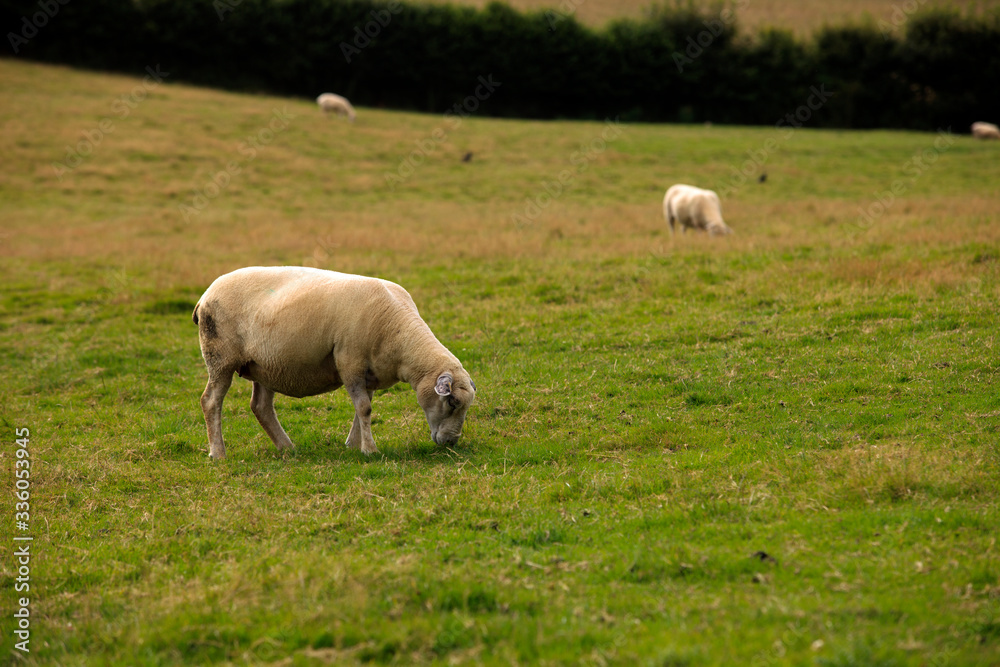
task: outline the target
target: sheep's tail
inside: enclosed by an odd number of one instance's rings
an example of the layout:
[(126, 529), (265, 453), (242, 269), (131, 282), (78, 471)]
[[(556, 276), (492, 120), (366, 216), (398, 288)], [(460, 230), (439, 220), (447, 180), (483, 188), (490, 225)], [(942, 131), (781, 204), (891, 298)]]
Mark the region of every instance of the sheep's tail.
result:
[(199, 322), (198, 310), (200, 306), (200, 301), (196, 305), (193, 312), (192, 316), (192, 320), (196, 325), (200, 323)]

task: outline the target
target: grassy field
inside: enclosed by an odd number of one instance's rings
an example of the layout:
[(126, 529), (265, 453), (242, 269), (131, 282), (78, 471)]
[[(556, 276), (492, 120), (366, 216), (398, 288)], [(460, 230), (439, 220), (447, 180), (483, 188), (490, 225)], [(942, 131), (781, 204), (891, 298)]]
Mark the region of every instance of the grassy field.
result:
[[(913, 13), (913, 8), (950, 7), (978, 14), (1000, 8), (1000, 0), (975, 0), (968, 2), (961, 0), (857, 0), (734, 0), (721, 4), (716, 0), (692, 0), (695, 6), (711, 9), (722, 4), (733, 8), (740, 25), (751, 32), (765, 27), (777, 27), (790, 30), (803, 37), (825, 25), (842, 25), (846, 23), (871, 20), (877, 24), (881, 21), (898, 29), (905, 25), (905, 18)], [(673, 0), (657, 2), (650, 0), (506, 0), (506, 4), (521, 11), (534, 10), (550, 11), (562, 16), (571, 15), (584, 24), (600, 27), (615, 19), (645, 17), (652, 5), (673, 6)], [(492, 0), (446, 0), (452, 4), (485, 7)]]
[[(1, 576), (3, 661), (43, 665), (283, 664), (1000, 665), (998, 298), (1000, 294), (1000, 145), (947, 134), (463, 120), (361, 109), (355, 125), (322, 116), (308, 101), (228, 94), (157, 82), (0, 60), (0, 256), (0, 413), (4, 486)], [(450, 449), (434, 446), (412, 391), (404, 385), (375, 396), (373, 431), (381, 452), (370, 459), (343, 447), (353, 410), (345, 393), (277, 401), (278, 415), (299, 450), (282, 459), (249, 412), (249, 386), (237, 379), (223, 413), (229, 459), (212, 463), (198, 400), (206, 378), (190, 310), (212, 278), (242, 265), (302, 264), (381, 276), (407, 286), (435, 334), (461, 359), (480, 387), (460, 444)], [(663, 191), (677, 181), (725, 189), (724, 212), (735, 236), (670, 235), (659, 210)], [(16, 429), (30, 429), (30, 518), (27, 530), (15, 529)], [(13, 536), (31, 536), (30, 593), (17, 593)], [(15, 650), (12, 611), (30, 594), (30, 654)]]

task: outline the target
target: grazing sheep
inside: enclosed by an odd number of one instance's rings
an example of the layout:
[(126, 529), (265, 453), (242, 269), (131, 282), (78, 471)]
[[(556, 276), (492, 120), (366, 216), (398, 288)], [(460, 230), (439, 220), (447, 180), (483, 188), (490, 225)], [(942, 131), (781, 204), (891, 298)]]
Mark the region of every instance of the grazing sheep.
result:
[(235, 373), (253, 383), (251, 410), (280, 451), (295, 447), (277, 420), (273, 404), (275, 392), (295, 397), (323, 394), (344, 386), (356, 409), (346, 444), (369, 455), (377, 451), (371, 431), (371, 403), (374, 392), (404, 381), (412, 386), (425, 413), (435, 444), (452, 445), (459, 439), (466, 414), (475, 397), (475, 386), (462, 365), (436, 338), (421, 317), (409, 294), (401, 286), (385, 280), (302, 267), (253, 267), (236, 270), (217, 278), (198, 301), (193, 314), (209, 376), (201, 401), (207, 427), (211, 458), (224, 458), (225, 449), (221, 426), (221, 407)]
[(1000, 128), (995, 124), (984, 122), (976, 122), (971, 125), (971, 130), (972, 136), (981, 139), (1000, 139)]
[(714, 191), (701, 189), (690, 185), (676, 184), (667, 190), (663, 203), (664, 216), (670, 225), (671, 230), (674, 234), (675, 223), (679, 223), (685, 233), (688, 228), (705, 230), (712, 236), (729, 234), (733, 233), (723, 220), (721, 213), (721, 204), (718, 196)]
[(334, 113), (341, 115), (346, 115), (349, 121), (353, 123), (356, 116), (354, 108), (346, 98), (332, 93), (324, 93), (317, 97), (316, 101), (325, 114)]

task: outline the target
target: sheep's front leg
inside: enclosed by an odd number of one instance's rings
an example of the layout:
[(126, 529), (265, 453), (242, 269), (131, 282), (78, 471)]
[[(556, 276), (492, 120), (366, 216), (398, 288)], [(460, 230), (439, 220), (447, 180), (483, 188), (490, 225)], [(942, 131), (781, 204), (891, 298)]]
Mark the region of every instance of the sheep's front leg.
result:
[(369, 455), (374, 454), (377, 450), (371, 431), (371, 414), (372, 410), (371, 403), (374, 392), (367, 389), (363, 383), (347, 386), (347, 391), (355, 407), (355, 414), (351, 429), (347, 438), (346, 445), (351, 448), (359, 448), (364, 454)]
[(225, 447), (222, 432), (221, 421), (223, 401), (232, 383), (232, 371), (225, 373), (210, 374), (209, 380), (201, 398), (201, 404), (205, 418), (209, 441), (209, 456), (214, 459), (221, 459), (225, 457)]
[(295, 449), (294, 445), (278, 421), (274, 408), (274, 392), (255, 381), (253, 385), (251, 400), (251, 409), (261, 426), (280, 451)]

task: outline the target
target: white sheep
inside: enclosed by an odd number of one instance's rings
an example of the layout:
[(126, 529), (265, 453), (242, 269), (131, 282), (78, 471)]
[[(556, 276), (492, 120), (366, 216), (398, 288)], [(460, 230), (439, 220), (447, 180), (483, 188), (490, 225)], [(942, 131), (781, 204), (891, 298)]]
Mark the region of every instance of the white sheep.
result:
[(1000, 139), (1000, 127), (994, 124), (986, 122), (974, 122), (971, 126), (971, 130), (972, 136), (981, 139)]
[(663, 201), (664, 216), (670, 225), (671, 232), (674, 233), (675, 223), (679, 223), (684, 233), (689, 228), (705, 230), (712, 236), (729, 234), (733, 233), (723, 220), (721, 213), (721, 205), (718, 195), (713, 191), (682, 184), (672, 185), (667, 191)]
[(339, 95), (331, 93), (323, 93), (316, 98), (316, 102), (325, 114), (334, 113), (341, 115), (346, 115), (349, 121), (353, 123), (356, 116), (355, 110), (349, 101), (345, 98)]
[(356, 409), (346, 444), (369, 455), (377, 451), (371, 431), (371, 403), (374, 392), (404, 381), (412, 386), (425, 413), (435, 444), (452, 446), (460, 437), (466, 414), (475, 397), (476, 387), (458, 359), (438, 341), (422, 318), (409, 294), (401, 286), (385, 280), (302, 267), (253, 267), (236, 270), (217, 278), (201, 297), (193, 313), (209, 378), (201, 401), (208, 432), (210, 457), (218, 459), (226, 456), (221, 426), (221, 406), (235, 374), (252, 382), (251, 411), (280, 451), (295, 447), (276, 418), (273, 402), (275, 392), (295, 397), (323, 394), (344, 386)]

